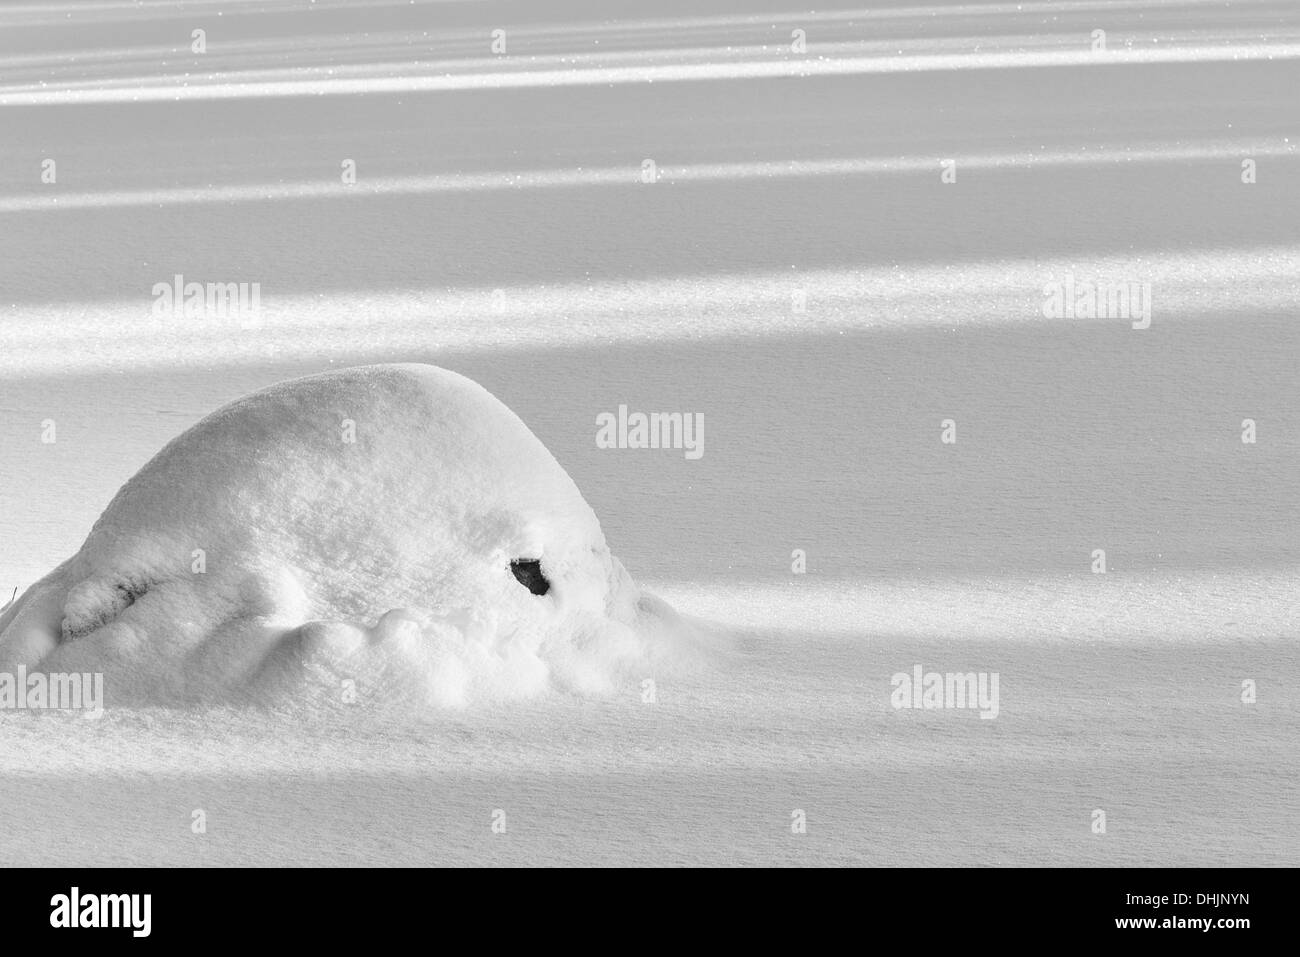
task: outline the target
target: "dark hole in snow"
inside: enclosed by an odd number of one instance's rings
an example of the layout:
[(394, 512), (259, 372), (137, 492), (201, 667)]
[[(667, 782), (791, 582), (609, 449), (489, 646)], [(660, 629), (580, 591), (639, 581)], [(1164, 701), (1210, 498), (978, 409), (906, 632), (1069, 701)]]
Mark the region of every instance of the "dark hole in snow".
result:
[(526, 587), (534, 595), (546, 595), (551, 587), (541, 570), (539, 560), (531, 559), (517, 559), (511, 561), (511, 570), (517, 580)]

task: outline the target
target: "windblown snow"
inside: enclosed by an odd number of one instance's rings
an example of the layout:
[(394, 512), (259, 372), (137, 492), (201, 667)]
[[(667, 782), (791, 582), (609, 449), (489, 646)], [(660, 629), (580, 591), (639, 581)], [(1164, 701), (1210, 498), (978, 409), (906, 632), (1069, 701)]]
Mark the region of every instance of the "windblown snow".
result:
[(432, 365), (396, 364), (340, 370), (281, 383), (219, 409), (171, 442), (118, 492), (77, 554), (32, 587), (0, 618), (0, 670), (104, 673), (108, 702), (207, 701), (250, 698), (274, 704), (307, 699), (384, 707), (461, 706), (477, 700), (520, 698), (555, 688), (583, 695), (610, 692), (626, 668), (648, 654), (648, 636), (672, 616), (665, 605), (642, 595), (607, 546), (596, 516), (564, 469), (516, 415), (471, 380)]

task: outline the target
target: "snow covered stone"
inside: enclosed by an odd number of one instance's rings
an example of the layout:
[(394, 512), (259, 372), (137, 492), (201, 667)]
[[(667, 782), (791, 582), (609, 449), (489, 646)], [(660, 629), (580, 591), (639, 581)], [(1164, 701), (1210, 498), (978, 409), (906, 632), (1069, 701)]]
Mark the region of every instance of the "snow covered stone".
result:
[(108, 701), (292, 700), (309, 695), (367, 705), (382, 699), (437, 706), (530, 695), (554, 686), (585, 694), (609, 691), (645, 649), (646, 624), (672, 614), (662, 603), (642, 595), (605, 543), (598, 520), (569, 476), (521, 420), (486, 390), (460, 375), (428, 365), (404, 364), (350, 368), (285, 382), (244, 397), (213, 413), (170, 443), (121, 488), (75, 555), (32, 587), (0, 616), (0, 670), (104, 672)]

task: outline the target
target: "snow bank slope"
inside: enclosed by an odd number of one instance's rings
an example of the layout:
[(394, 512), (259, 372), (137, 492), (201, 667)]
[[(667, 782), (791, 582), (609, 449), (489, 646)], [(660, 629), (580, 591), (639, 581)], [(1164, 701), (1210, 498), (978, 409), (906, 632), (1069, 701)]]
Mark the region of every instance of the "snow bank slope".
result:
[(77, 554), (33, 587), (0, 618), (0, 669), (24, 665), (50, 671), (104, 671), (109, 700), (196, 700), (246, 693), (292, 698), (309, 689), (323, 695), (453, 704), (479, 697), (515, 697), (558, 684), (580, 692), (600, 691), (641, 648), (635, 627), (667, 610), (641, 596), (605, 543), (598, 520), (564, 470), (519, 418), (485, 390), (462, 376), (429, 365), (357, 367), (289, 381), (245, 397), (215, 412), (169, 444), (119, 491)]

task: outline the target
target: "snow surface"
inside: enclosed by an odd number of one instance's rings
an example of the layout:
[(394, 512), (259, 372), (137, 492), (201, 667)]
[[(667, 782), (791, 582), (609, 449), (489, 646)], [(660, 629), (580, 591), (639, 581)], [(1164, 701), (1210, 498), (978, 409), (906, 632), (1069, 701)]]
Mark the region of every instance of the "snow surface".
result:
[[(36, 584), (0, 617), (0, 668), (105, 674), (108, 703), (213, 700), (247, 693), (283, 705), (311, 690), (327, 701), (351, 681), (366, 705), (463, 705), (472, 699), (522, 698), (555, 684), (582, 692), (608, 691), (615, 670), (645, 655), (637, 619), (663, 621), (665, 607), (642, 598), (621, 564), (610, 554), (596, 517), (564, 470), (516, 415), (473, 381), (434, 366), (409, 364), (351, 368), (294, 380), (252, 394), (218, 410), (172, 441), (118, 492), (78, 553)], [(510, 573), (512, 560), (538, 560), (550, 591), (536, 596)]]
[[(259, 670), (262, 706), (152, 704), (154, 687), (103, 715), (0, 712), (0, 864), (1001, 864), (1294, 865), (1300, 858), (1300, 493), (1299, 379), (1300, 167), (1294, 123), (1300, 25), (1293, 0), (977, 4), (834, 0), (813, 12), (700, 0), (591, 19), (583, 4), (227, 3), (0, 5), (0, 601), (73, 556), (115, 493), (165, 445), (227, 402), (295, 377), (369, 363), (428, 362), (470, 376), (515, 410), (570, 474), (635, 581), (679, 610), (692, 634), (657, 656), (621, 658), (622, 615), (536, 616), (527, 602), (509, 614), (531, 637), (489, 665), (444, 609), (421, 623), (462, 676), (482, 664), (480, 685), (416, 685), (418, 703), (402, 696), (409, 657), (373, 655), (356, 703), (303, 693), (338, 680), (330, 642), (399, 648), (410, 633), (402, 606), (431, 604), (416, 582), (307, 593), (234, 545), (268, 529), (195, 527), (185, 509), (166, 529), (175, 555), (128, 553), (190, 575), (191, 530), (212, 539), (207, 585), (235, 604), (322, 604), (328, 625), (267, 622), (290, 667)], [(594, 416), (621, 405), (705, 414), (710, 442), (702, 459), (594, 446)], [(1041, 289), (1068, 276), (1152, 282), (1151, 329), (1105, 320), (1045, 321)], [(1000, 715), (892, 709), (891, 676), (915, 667), (1000, 673)], [(154, 317), (149, 289), (179, 273), (194, 281), (262, 283), (259, 323)], [(211, 468), (235, 475), (260, 453), (236, 445)], [(383, 514), (385, 536), (414, 548), (419, 529)], [(196, 15), (209, 22), (208, 54), (186, 53)], [(304, 422), (285, 441), (334, 436), (331, 423)], [(222, 633), (223, 609), (199, 602), (193, 619)], [(464, 605), (494, 585), (473, 575), (459, 582)], [(654, 649), (667, 640), (638, 617), (635, 640)], [(484, 39), (502, 25), (512, 52), (491, 56)], [(959, 444), (939, 445), (939, 422), (957, 417)], [(42, 629), (47, 642), (65, 583), (59, 578)], [(1087, 55), (1096, 28), (1107, 30), (1109, 55)], [(42, 158), (58, 159), (57, 184), (39, 181)], [(792, 30), (807, 31), (806, 60), (789, 49)], [(1239, 441), (1244, 418), (1258, 422), (1258, 444)], [(1107, 549), (1107, 575), (1088, 569), (1097, 547)], [(357, 183), (339, 181), (344, 158), (357, 161)], [(793, 549), (807, 551), (807, 574), (791, 573)], [(940, 182), (942, 159), (956, 160), (957, 182)], [(194, 672), (236, 677), (220, 660)], [(354, 471), (326, 466), (307, 485)]]

